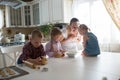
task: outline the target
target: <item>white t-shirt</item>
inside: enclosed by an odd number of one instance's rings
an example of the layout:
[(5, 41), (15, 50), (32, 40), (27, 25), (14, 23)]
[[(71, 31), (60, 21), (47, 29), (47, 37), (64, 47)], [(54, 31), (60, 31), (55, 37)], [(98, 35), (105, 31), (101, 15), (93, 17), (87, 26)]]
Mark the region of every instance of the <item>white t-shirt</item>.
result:
[(78, 44), (76, 36), (75, 38), (68, 40), (63, 44), (62, 45), (63, 50), (67, 51), (68, 52), (78, 52)]

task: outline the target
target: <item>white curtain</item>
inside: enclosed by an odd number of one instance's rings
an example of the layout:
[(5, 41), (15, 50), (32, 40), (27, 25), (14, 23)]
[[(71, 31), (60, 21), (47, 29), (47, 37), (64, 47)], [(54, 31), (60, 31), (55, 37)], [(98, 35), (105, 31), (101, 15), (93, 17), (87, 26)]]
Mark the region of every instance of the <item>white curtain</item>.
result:
[(120, 31), (120, 0), (102, 0), (104, 4), (104, 6), (105, 6), (107, 11), (116, 25), (116, 28), (117, 26)]
[(73, 17), (75, 17), (79, 19), (80, 21), (80, 23), (85, 24), (91, 29), (91, 30), (98, 38), (100, 45), (102, 51), (120, 51), (120, 32), (112, 20), (107, 11), (105, 8), (104, 4), (103, 4), (102, 0), (73, 0)]

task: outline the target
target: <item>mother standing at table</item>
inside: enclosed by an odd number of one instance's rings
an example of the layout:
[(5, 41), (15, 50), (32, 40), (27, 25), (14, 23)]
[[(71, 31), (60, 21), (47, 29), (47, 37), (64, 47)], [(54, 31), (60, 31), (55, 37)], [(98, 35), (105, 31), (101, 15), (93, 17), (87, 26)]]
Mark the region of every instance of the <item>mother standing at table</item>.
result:
[[(67, 32), (66, 30), (67, 35), (68, 36), (61, 41), (62, 45), (62, 48), (66, 51), (77, 51), (78, 47), (77, 49), (77, 45), (80, 41), (80, 38), (78, 30), (79, 24), (79, 20), (76, 18), (72, 18), (70, 21), (70, 25), (66, 28)], [(63, 32), (63, 34), (64, 34), (64, 33)]]

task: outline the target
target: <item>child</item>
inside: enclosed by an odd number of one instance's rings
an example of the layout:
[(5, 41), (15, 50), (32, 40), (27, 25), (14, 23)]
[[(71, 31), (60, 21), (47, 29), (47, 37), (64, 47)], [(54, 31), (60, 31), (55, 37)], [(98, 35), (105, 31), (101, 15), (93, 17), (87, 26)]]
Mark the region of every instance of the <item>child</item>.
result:
[(78, 30), (79, 24), (79, 20), (77, 18), (73, 18), (70, 20), (70, 24), (67, 28), (67, 38), (64, 38), (62, 42), (61, 41), (62, 45), (62, 48), (67, 51), (69, 52), (70, 51), (77, 51), (78, 46), (76, 45), (79, 44), (80, 40), (80, 38)]
[(40, 62), (40, 59), (44, 56), (46, 56), (43, 46), (41, 43), (42, 39), (42, 35), (40, 31), (38, 30), (34, 30), (31, 34), (30, 42), (28, 42), (28, 43), (24, 45), (22, 53), (18, 59), (17, 63), (20, 64), (24, 62), (26, 60), (32, 61), (35, 62), (33, 61)]
[(79, 32), (83, 37), (83, 44), (84, 50), (83, 48), (82, 55), (85, 56), (96, 56), (100, 54), (100, 51), (98, 42), (97, 38), (92, 32), (88, 32), (89, 29), (88, 28), (85, 24), (81, 24), (79, 27)]
[(51, 32), (51, 39), (46, 45), (46, 54), (50, 57), (57, 57), (57, 58), (65, 56), (64, 55), (64, 51), (62, 49), (60, 41), (62, 37), (62, 32), (57, 28), (53, 28), (53, 30)]

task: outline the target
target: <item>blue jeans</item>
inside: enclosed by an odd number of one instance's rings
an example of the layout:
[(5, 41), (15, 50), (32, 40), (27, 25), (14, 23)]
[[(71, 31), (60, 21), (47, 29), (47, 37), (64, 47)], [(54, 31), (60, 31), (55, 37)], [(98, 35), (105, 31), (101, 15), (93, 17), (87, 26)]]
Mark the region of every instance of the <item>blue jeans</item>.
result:
[(18, 57), (17, 64), (22, 64), (23, 63), (21, 59), (19, 58)]

